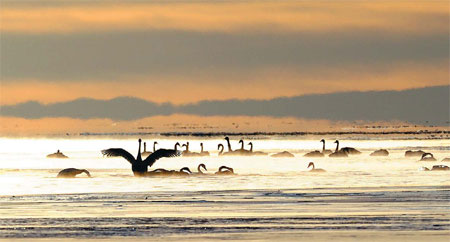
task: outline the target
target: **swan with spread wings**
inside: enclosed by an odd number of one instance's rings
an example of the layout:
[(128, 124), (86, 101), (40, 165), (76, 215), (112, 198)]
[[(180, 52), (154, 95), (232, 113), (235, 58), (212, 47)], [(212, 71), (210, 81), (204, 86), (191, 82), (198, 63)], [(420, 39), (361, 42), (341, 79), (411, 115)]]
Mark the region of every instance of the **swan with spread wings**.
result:
[(142, 160), (140, 149), (141, 145), (141, 139), (138, 140), (139, 144), (138, 153), (136, 158), (127, 151), (121, 148), (112, 148), (101, 151), (103, 155), (110, 157), (118, 157), (120, 156), (126, 159), (132, 166), (132, 170), (135, 176), (144, 176), (148, 171), (148, 167), (150, 167), (159, 159), (165, 157), (173, 157), (181, 155), (181, 152), (174, 149), (159, 149), (149, 155), (146, 159)]

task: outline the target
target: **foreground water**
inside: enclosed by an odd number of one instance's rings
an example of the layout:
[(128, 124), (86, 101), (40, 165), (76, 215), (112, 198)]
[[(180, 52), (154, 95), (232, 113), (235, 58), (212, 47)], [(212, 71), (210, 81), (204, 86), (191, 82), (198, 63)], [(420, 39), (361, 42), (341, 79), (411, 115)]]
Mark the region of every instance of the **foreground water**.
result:
[[(420, 172), (419, 167), (448, 163), (440, 161), (445, 157), (449, 157), (450, 143), (448, 139), (434, 140), (363, 138), (356, 140), (341, 140), (341, 145), (355, 147), (362, 151), (361, 155), (335, 159), (329, 158), (305, 158), (302, 154), (315, 149), (321, 149), (321, 144), (315, 139), (272, 137), (268, 139), (254, 139), (255, 150), (273, 153), (286, 150), (294, 154), (296, 158), (246, 157), (217, 157), (217, 143), (226, 143), (221, 139), (196, 140), (183, 138), (182, 142), (190, 141), (190, 150), (198, 152), (200, 141), (212, 153), (210, 157), (182, 157), (158, 160), (152, 168), (178, 169), (187, 166), (194, 170), (199, 163), (205, 163), (211, 174), (221, 165), (232, 166), (238, 176), (214, 176), (179, 178), (133, 178), (129, 163), (120, 158), (103, 158), (99, 150), (112, 147), (123, 147), (135, 155), (137, 148), (137, 139), (0, 139), (0, 235), (4, 238), (106, 238), (160, 239), (173, 238), (185, 240), (211, 239), (290, 240), (302, 237), (317, 240), (325, 240), (338, 237), (343, 240), (371, 240), (375, 238), (386, 240), (420, 240), (426, 238), (446, 241), (450, 233), (450, 180), (449, 172)], [(88, 169), (94, 178), (57, 179), (56, 175), (60, 169), (69, 167)], [(404, 151), (420, 149), (434, 154), (438, 162), (418, 162), (418, 158), (404, 158)], [(46, 159), (45, 154), (52, 153), (60, 148), (70, 159)], [(370, 152), (380, 148), (389, 149), (389, 157), (370, 157)], [(328, 170), (324, 173), (308, 173), (307, 163), (314, 161), (316, 166)], [(158, 139), (159, 147), (173, 147), (176, 139)], [(327, 149), (333, 149), (332, 144), (327, 144)], [(237, 149), (237, 141), (231, 144)]]

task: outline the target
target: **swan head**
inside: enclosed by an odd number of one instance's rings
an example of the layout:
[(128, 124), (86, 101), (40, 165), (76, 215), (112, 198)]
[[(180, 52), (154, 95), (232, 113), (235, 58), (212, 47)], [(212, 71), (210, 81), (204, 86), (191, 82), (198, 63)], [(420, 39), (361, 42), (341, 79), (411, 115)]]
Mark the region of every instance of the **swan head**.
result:
[(180, 169), (180, 172), (185, 172), (190, 174), (191, 173), (192, 173), (188, 167), (184, 167)]
[(229, 141), (229, 137), (225, 137), (224, 139), (228, 141)]
[(339, 143), (339, 141), (337, 140), (333, 143)]
[(311, 162), (309, 163), (307, 168), (310, 168), (312, 166), (314, 169), (314, 164), (315, 163)]
[(239, 143), (244, 143), (243, 140), (239, 140)]
[(142, 140), (140, 139), (138, 139), (138, 141), (140, 144)]
[(218, 144), (218, 150), (222, 147), (224, 146), (222, 144)]
[(156, 141), (155, 140), (154, 145), (159, 143)]
[(325, 141), (326, 140), (322, 139), (319, 141), (325, 143)]
[(200, 163), (202, 164), (199, 164), (198, 169), (199, 171), (201, 167), (202, 168), (206, 171), (207, 171), (207, 169), (205, 165), (206, 164)]
[(249, 142), (248, 145), (253, 145), (252, 142)]

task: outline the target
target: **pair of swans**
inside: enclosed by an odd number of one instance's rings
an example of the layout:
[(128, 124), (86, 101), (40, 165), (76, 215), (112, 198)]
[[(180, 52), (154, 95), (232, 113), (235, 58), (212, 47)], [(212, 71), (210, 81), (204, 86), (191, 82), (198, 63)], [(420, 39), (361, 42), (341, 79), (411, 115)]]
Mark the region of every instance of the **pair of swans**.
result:
[(330, 157), (348, 157), (349, 154), (353, 155), (360, 154), (362, 153), (356, 149), (352, 147), (346, 147), (339, 149), (339, 141), (337, 140), (333, 143), (336, 143), (336, 148), (334, 152), (325, 149), (325, 140), (323, 139), (319, 142), (323, 142), (323, 146), (322, 151), (318, 151), (318, 150), (310, 152), (304, 155), (306, 157), (325, 157), (323, 156), (327, 155)]
[(139, 144), (137, 157), (135, 158), (127, 151), (121, 148), (111, 148), (100, 151), (104, 156), (111, 157), (122, 157), (126, 159), (132, 166), (132, 171), (135, 176), (145, 176), (148, 171), (148, 167), (150, 167), (159, 159), (165, 157), (169, 158), (170, 157), (180, 156), (182, 154), (176, 148), (177, 145), (175, 145), (175, 149), (158, 149), (143, 160), (141, 156), (141, 139), (138, 139)]
[(236, 150), (231, 149), (231, 145), (229, 137), (227, 137), (223, 138), (227, 141), (228, 151), (226, 152), (224, 152), (224, 146), (221, 144), (218, 145), (219, 155), (231, 155), (250, 156), (259, 155), (261, 156), (268, 155), (267, 153), (260, 151), (253, 151), (253, 144), (254, 143), (250, 142), (248, 144), (250, 147), (249, 151), (244, 148), (244, 142), (243, 140), (239, 140), (240, 145), (241, 143), (241, 148)]
[(189, 142), (186, 142), (187, 143), (182, 145), (182, 147), (185, 147), (185, 149), (182, 153), (183, 156), (208, 156), (210, 155), (208, 151), (204, 151), (204, 148), (203, 143), (200, 143), (201, 150), (200, 153), (192, 152), (189, 149)]
[[(203, 164), (199, 164), (197, 168), (197, 172), (191, 172), (189, 168), (188, 167), (184, 167), (180, 169), (180, 171), (161, 169), (157, 169), (153, 171), (147, 172), (145, 176), (149, 177), (160, 176), (192, 176), (190, 175), (199, 176), (204, 176), (209, 174), (203, 172), (202, 169), (207, 170), (206, 166), (202, 163)], [(233, 168), (225, 166), (221, 166), (218, 170), (218, 171), (213, 174), (215, 175), (235, 175)]]
[(144, 150), (141, 155), (143, 156), (147, 156), (151, 154), (156, 151), (156, 144), (158, 144), (158, 143), (156, 140), (153, 144), (153, 152), (150, 152), (146, 150), (146, 142), (142, 143), (144, 144), (143, 148), (144, 146)]

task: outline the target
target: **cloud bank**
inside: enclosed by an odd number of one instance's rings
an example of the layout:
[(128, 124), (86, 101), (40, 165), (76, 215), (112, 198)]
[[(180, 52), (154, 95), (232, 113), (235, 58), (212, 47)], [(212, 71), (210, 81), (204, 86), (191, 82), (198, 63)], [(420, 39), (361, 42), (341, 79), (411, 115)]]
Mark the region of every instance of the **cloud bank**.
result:
[(0, 116), (9, 117), (18, 117), (30, 119), (36, 119), (50, 117), (62, 117), (80, 119), (104, 118), (121, 121), (128, 120), (135, 120), (155, 116), (178, 114), (186, 114), (202, 116), (257, 116), (280, 117), (290, 117), (310, 119), (324, 119), (336, 121), (352, 121), (356, 120), (379, 121), (387, 121), (396, 120), (417, 123), (426, 123), (440, 125), (448, 125), (449, 119), (449, 92), (450, 86), (447, 85), (400, 91), (343, 92), (339, 93), (297, 96), (293, 97), (283, 97), (267, 100), (245, 100), (203, 101), (196, 103), (181, 105), (176, 105), (169, 103), (160, 104), (133, 97), (120, 97), (108, 100), (101, 100), (84, 98), (66, 102), (53, 103), (45, 105), (35, 101), (31, 101), (14, 105), (1, 106)]

